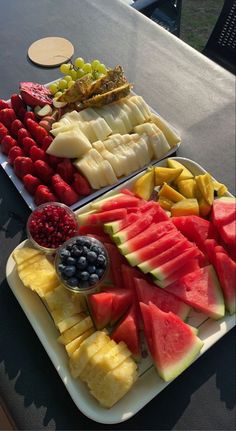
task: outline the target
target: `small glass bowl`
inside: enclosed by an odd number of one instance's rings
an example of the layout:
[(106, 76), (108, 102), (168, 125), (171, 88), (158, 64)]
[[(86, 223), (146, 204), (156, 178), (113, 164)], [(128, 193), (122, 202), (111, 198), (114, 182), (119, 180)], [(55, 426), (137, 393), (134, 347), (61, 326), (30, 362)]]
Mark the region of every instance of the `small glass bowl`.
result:
[[(66, 241), (57, 251), (55, 259), (55, 266), (57, 274), (62, 284), (73, 293), (78, 293), (86, 295), (99, 291), (99, 289), (103, 282), (107, 274), (109, 267), (109, 256), (105, 246), (97, 239), (86, 235), (79, 235)], [(62, 272), (65, 267), (63, 268), (69, 257), (76, 260), (68, 265), (76, 268), (76, 272), (72, 275), (63, 277)], [(94, 274), (99, 277), (97, 281), (90, 285), (90, 280), (83, 280), (80, 275), (85, 272), (91, 276)], [(95, 251), (97, 248), (97, 259), (93, 262), (90, 261), (91, 253), (89, 257), (88, 252)], [(87, 264), (84, 268), (80, 268), (79, 259), (82, 257), (86, 258)], [(101, 254), (106, 258), (105, 263), (101, 264), (97, 263)], [(72, 249), (74, 245), (81, 253), (77, 256), (73, 249)], [(63, 257), (64, 250), (70, 251), (69, 252), (68, 256)], [(98, 274), (98, 270), (100, 270), (101, 275)], [(72, 284), (70, 279), (74, 279)], [(91, 270), (95, 268), (94, 272)]]
[[(79, 227), (76, 217), (73, 211), (67, 206), (61, 203), (55, 202), (49, 202), (38, 206), (31, 214), (28, 219), (26, 228), (27, 232), (28, 239), (30, 240), (34, 247), (47, 254), (51, 254), (56, 253), (57, 249), (68, 239), (71, 237), (78, 235), (78, 231)], [(38, 242), (32, 230), (32, 223), (36, 224), (34, 227), (39, 235), (45, 235), (46, 238), (51, 238), (52, 241), (54, 241), (54, 246), (50, 247), (44, 246), (43, 239), (41, 244)], [(42, 226), (40, 226), (41, 217), (46, 215), (49, 210), (48, 220), (43, 220)], [(73, 224), (71, 227), (65, 224), (67, 221)], [(58, 213), (55, 212), (55, 208), (60, 209)], [(56, 216), (57, 220), (54, 220)]]

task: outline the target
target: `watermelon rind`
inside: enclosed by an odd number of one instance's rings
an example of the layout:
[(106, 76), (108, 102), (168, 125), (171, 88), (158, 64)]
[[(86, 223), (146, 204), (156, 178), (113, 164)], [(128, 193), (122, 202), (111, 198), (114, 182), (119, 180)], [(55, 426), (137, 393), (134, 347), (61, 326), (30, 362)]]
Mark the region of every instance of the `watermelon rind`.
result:
[(84, 225), (89, 224), (89, 216), (96, 213), (96, 211), (95, 210), (92, 210), (88, 211), (88, 212), (77, 215), (77, 220), (79, 225)]
[(189, 248), (178, 256), (151, 271), (151, 274), (156, 278), (160, 280), (163, 280), (167, 278), (174, 272), (188, 263), (188, 260), (197, 256), (199, 253), (198, 249), (196, 247), (193, 247)]

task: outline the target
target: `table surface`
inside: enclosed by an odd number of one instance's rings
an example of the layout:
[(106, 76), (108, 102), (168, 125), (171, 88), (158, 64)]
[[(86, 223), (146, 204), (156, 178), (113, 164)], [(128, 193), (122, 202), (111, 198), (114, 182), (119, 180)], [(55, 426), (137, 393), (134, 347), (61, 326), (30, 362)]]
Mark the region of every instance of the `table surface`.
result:
[[(134, 85), (134, 90), (145, 98), (150, 105), (178, 129), (182, 137), (182, 145), (177, 154), (197, 161), (220, 181), (228, 185), (231, 192), (235, 194), (235, 77), (140, 14), (118, 0), (43, 0), (36, 2), (29, 0), (0, 0), (0, 41), (1, 63), (0, 97), (7, 99), (13, 92), (17, 92), (19, 81), (48, 82), (58, 77), (58, 70), (37, 67), (27, 59), (27, 50), (32, 42), (43, 37), (58, 36), (68, 38), (75, 46), (75, 56), (82, 56), (89, 61), (97, 57), (110, 67), (121, 63), (128, 78)], [(0, 277), (0, 394), (18, 429), (82, 430), (87, 429), (107, 429), (111, 427), (91, 421), (77, 409), (24, 314), (11, 292), (5, 279), (5, 264), (10, 253), (25, 237), (25, 223), (29, 210), (1, 168), (0, 173), (0, 242), (1, 246)], [(235, 429), (235, 331), (232, 330), (129, 421), (113, 425), (112, 429), (228, 430)]]

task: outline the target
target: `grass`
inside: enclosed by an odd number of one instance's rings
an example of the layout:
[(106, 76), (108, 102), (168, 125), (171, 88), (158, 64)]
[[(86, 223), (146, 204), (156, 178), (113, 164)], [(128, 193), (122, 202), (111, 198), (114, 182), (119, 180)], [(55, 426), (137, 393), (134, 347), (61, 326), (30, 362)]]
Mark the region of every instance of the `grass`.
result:
[(198, 50), (198, 51), (202, 51), (214, 27), (219, 15), (223, 5), (224, 0), (183, 0), (182, 3), (181, 29), (180, 34), (180, 38), (191, 46)]

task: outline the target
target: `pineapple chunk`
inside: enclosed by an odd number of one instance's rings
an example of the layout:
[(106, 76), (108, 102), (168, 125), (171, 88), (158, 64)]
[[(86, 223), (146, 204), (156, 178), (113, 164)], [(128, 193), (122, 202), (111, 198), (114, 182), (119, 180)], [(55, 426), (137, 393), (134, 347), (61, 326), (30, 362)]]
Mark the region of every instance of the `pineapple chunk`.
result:
[(170, 209), (172, 217), (186, 216), (189, 215), (195, 215), (199, 216), (199, 205), (197, 199), (193, 198), (187, 198), (185, 199), (180, 201), (172, 205), (171, 209)]
[(185, 197), (173, 188), (166, 183), (164, 183), (164, 184), (160, 190), (158, 196), (160, 197), (164, 197), (175, 203), (180, 201), (186, 199)]
[(154, 188), (154, 169), (152, 168), (149, 170), (144, 174), (139, 177), (135, 182), (133, 186), (132, 191), (139, 197), (146, 200), (149, 200), (153, 192)]
[(13, 257), (17, 265), (19, 265), (26, 261), (27, 260), (37, 255), (43, 255), (39, 250), (32, 248), (28, 247), (24, 247), (22, 248), (16, 249), (13, 253)]
[(159, 167), (155, 167), (155, 186), (158, 186), (163, 184), (164, 182), (169, 183), (170, 183), (178, 178), (178, 176), (182, 173), (183, 169), (181, 168), (177, 168)]
[(84, 317), (84, 316), (82, 313), (80, 314), (77, 313), (77, 314), (68, 317), (64, 319), (57, 324), (58, 330), (59, 328), (60, 333), (62, 333), (67, 330), (74, 326), (76, 324), (80, 322)]
[(35, 263), (41, 260), (42, 256), (41, 252), (40, 254), (35, 255), (32, 257), (24, 261), (20, 264), (17, 264), (17, 267), (18, 271), (22, 271), (21, 270), (31, 266), (31, 264)]
[(79, 376), (93, 355), (98, 351), (106, 344), (111, 340), (105, 331), (97, 331), (86, 339), (80, 346), (72, 355), (69, 362), (70, 367), (72, 376), (75, 378)]
[(70, 328), (65, 331), (58, 339), (59, 342), (66, 345), (72, 341), (77, 337), (83, 334), (84, 332), (93, 327), (93, 323), (91, 317), (87, 316), (83, 313), (81, 313), (81, 315), (82, 319), (76, 324)]
[(177, 161), (172, 159), (167, 159), (167, 163), (168, 167), (173, 168), (182, 168), (183, 170), (179, 176), (177, 178), (175, 182), (176, 182), (177, 185), (179, 181), (187, 179), (194, 178), (194, 176), (184, 165)]
[(68, 317), (70, 317), (78, 313), (79, 313), (85, 309), (83, 300), (79, 298), (75, 301), (73, 296), (71, 295), (69, 291), (65, 289), (62, 285), (60, 285), (51, 292), (45, 296), (45, 300), (48, 307), (56, 324), (56, 325), (62, 320)]
[(77, 350), (83, 341), (95, 332), (95, 329), (92, 327), (86, 331), (81, 335), (73, 340), (69, 343), (65, 345), (65, 347), (69, 356), (71, 357), (73, 353)]
[(205, 174), (196, 176), (195, 175), (195, 179), (198, 187), (203, 197), (209, 205), (212, 205), (214, 200), (214, 190), (212, 178), (210, 174), (208, 173)]
[(127, 359), (114, 369), (107, 374), (102, 381), (99, 387), (92, 390), (91, 393), (99, 402), (103, 407), (110, 408), (126, 394), (130, 390), (137, 378), (137, 366), (135, 362), (131, 358), (127, 358)]
[(80, 379), (88, 383), (91, 379), (92, 380), (94, 375), (96, 375), (96, 371), (99, 370), (99, 367), (102, 361), (103, 361), (104, 355), (111, 351), (112, 348), (116, 346), (116, 342), (113, 340), (111, 340), (106, 344), (96, 353), (91, 358), (80, 375)]

